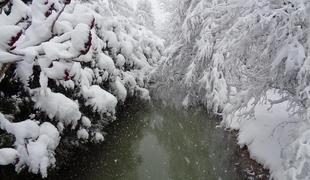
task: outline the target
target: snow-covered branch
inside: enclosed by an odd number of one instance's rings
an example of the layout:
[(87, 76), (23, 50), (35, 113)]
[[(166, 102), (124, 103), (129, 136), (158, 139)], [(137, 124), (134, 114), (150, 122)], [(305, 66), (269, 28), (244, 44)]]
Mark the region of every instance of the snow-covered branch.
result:
[[(266, 107), (262, 104), (269, 104), (269, 110), (277, 110), (278, 105), (286, 104), (287, 114), (299, 115), (299, 121), (295, 127), (296, 134), (295, 139), (291, 139), (285, 148), (291, 150), (283, 160), (282, 173), (277, 174), (278, 167), (271, 169), (273, 177), (281, 179), (284, 171), (288, 179), (296, 179), (309, 178), (309, 173), (306, 169), (310, 162), (303, 144), (300, 139), (305, 139), (308, 135), (303, 137), (302, 133), (308, 134), (309, 124), (304, 127), (298, 127), (305, 122), (310, 122), (310, 91), (309, 74), (310, 70), (309, 45), (309, 14), (310, 4), (308, 0), (303, 1), (295, 0), (284, 1), (268, 0), (217, 0), (205, 1), (201, 0), (191, 1), (172, 0), (170, 4), (178, 8), (169, 10), (171, 14), (167, 27), (170, 34), (169, 38), (170, 42), (167, 59), (162, 62), (152, 77), (160, 82), (154, 95), (161, 99), (172, 99), (171, 102), (177, 105), (186, 107), (203, 103), (207, 109), (223, 116), (223, 126), (230, 128), (235, 125), (236, 119), (250, 120), (252, 124), (259, 124), (252, 121), (257, 115), (258, 107)], [(281, 99), (267, 101), (266, 97), (272, 91), (274, 96), (282, 97)], [(275, 126), (276, 119), (275, 117), (269, 125)], [(306, 163), (299, 163), (299, 159), (304, 159)], [(251, 144), (254, 140), (242, 141)], [(295, 161), (287, 164), (286, 159)], [(298, 157), (294, 158), (294, 153), (298, 153)]]
[[(0, 112), (0, 125), (2, 130), (14, 136), (17, 140), (9, 147), (0, 147), (0, 156), (7, 153), (8, 159), (0, 158), (0, 165), (15, 164), (18, 172), (26, 168), (31, 172), (46, 177), (48, 168), (55, 166), (55, 150), (61, 140), (73, 135), (74, 144), (82, 143), (90, 141), (98, 143), (104, 140), (103, 129), (107, 124), (115, 119), (117, 105), (123, 104), (128, 96), (136, 96), (145, 100), (149, 100), (149, 93), (146, 89), (146, 76), (157, 63), (161, 56), (163, 47), (162, 40), (144, 27), (132, 22), (129, 18), (120, 15), (110, 8), (109, 4), (102, 1), (83, 2), (79, 1), (65, 0), (60, 1), (56, 0), (32, 1), (29, 5), (20, 0), (11, 0), (12, 5), (7, 12), (1, 11), (0, 18), (0, 99), (5, 100), (14, 99), (16, 109), (11, 109)], [(12, 112), (21, 114), (12, 121), (4, 116)], [(20, 109), (28, 109), (24, 112), (20, 113)]]

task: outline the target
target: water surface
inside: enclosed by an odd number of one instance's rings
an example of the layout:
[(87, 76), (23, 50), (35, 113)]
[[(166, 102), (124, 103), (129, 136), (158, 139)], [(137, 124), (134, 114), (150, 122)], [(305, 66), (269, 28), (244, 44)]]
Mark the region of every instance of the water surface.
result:
[[(119, 119), (107, 129), (108, 134), (104, 143), (77, 152), (64, 168), (58, 171), (50, 173), (48, 179), (63, 180), (153, 180), (224, 180), (245, 179), (244, 173), (237, 168), (238, 160), (238, 156), (235, 143), (230, 134), (221, 129), (215, 128), (219, 121), (210, 117), (204, 112), (191, 112), (178, 111), (168, 108), (163, 107), (141, 108), (128, 108), (120, 114)], [(36, 179), (36, 177), (30, 176), (17, 176), (2, 170), (2, 179)]]

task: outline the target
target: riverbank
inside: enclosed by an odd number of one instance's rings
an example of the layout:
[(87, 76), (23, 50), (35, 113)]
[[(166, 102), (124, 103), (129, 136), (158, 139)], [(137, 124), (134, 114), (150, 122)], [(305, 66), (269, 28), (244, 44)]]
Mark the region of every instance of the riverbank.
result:
[(240, 171), (244, 171), (239, 173), (245, 173), (245, 179), (254, 180), (268, 180), (270, 176), (269, 170), (264, 168), (263, 165), (260, 164), (251, 158), (247, 147), (245, 146), (242, 148), (240, 148), (237, 144), (237, 131), (232, 131), (230, 132), (229, 132), (232, 138), (232, 140), (238, 147), (236, 153), (238, 157), (238, 161), (235, 165), (239, 168), (236, 168)]

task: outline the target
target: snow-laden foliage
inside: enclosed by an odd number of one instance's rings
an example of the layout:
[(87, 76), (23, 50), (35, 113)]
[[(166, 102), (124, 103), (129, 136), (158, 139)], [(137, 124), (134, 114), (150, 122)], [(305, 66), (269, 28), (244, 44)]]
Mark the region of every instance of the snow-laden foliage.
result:
[[(172, 3), (177, 6), (176, 10), (171, 10), (171, 15), (169, 32), (171, 33), (170, 46), (167, 56), (152, 77), (159, 80), (154, 92), (159, 98), (169, 101), (173, 98), (176, 105), (190, 106), (199, 104), (203, 104), (210, 110), (223, 116), (223, 126), (230, 128), (236, 119), (245, 119), (250, 120), (255, 119), (255, 113), (259, 104), (269, 102), (271, 111), (274, 105), (282, 103), (287, 104), (287, 112), (298, 116), (297, 122), (289, 119), (288, 123), (284, 118), (279, 124), (280, 127), (290, 124), (295, 124), (295, 137), (285, 146), (280, 148), (281, 162), (278, 166), (271, 166), (272, 176), (276, 179), (290, 179), (310, 179), (309, 166), (310, 162), (309, 155), (310, 103), (309, 90), (310, 86), (309, 71), (309, 26), (310, 0), (213, 0), (208, 1), (200, 0), (173, 0)], [(269, 100), (266, 94), (272, 90), (280, 98)], [(253, 142), (259, 135), (250, 141), (246, 141), (246, 145)], [(259, 126), (260, 131), (264, 131), (264, 126)], [(284, 171), (278, 172), (279, 168)]]
[(137, 3), (135, 15), (136, 17), (137, 23), (150, 29), (151, 30), (153, 30), (155, 27), (155, 18), (153, 13), (153, 9), (151, 1), (147, 0), (139, 0)]
[(111, 9), (113, 13), (116, 13), (126, 17), (130, 17), (134, 14), (134, 10), (132, 6), (130, 5), (130, 1), (132, 0), (109, 0), (110, 9)]
[[(135, 23), (121, 12), (131, 8), (123, 1), (106, 0), (102, 1), (85, 1), (55, 0), (33, 1), (26, 4), (20, 0), (11, 0), (2, 5), (0, 11), (0, 124), (2, 131), (15, 137), (13, 144), (7, 146), (0, 150), (0, 165), (15, 164), (18, 172), (25, 168), (31, 172), (46, 177), (48, 168), (55, 165), (55, 151), (61, 139), (69, 135), (75, 134), (74, 143), (91, 141), (100, 142), (104, 140), (102, 129), (109, 122), (115, 120), (117, 105), (125, 102), (127, 97), (134, 96), (149, 100), (149, 92), (145, 89), (146, 83), (146, 75), (157, 64), (162, 52), (162, 41), (150, 31)], [(7, 105), (14, 101), (11, 107)]]

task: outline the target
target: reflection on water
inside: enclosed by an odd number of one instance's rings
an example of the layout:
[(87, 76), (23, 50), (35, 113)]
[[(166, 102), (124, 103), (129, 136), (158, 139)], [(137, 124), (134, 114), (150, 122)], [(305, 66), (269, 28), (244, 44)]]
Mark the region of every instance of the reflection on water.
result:
[[(210, 119), (205, 113), (186, 113), (172, 110), (168, 108), (155, 108), (141, 109), (137, 111), (128, 110), (128, 112), (122, 114), (118, 121), (108, 130), (109, 134), (105, 143), (92, 147), (87, 151), (80, 152), (76, 154), (73, 161), (68, 166), (57, 173), (50, 174), (49, 179), (53, 179), (96, 180), (192, 180), (213, 180), (224, 179), (231, 180), (244, 178), (237, 172), (235, 165), (237, 157), (236, 156), (234, 142), (230, 141), (227, 133), (220, 129), (215, 128), (218, 122), (214, 119)], [(7, 179), (16, 179), (11, 176), (7, 175)]]

